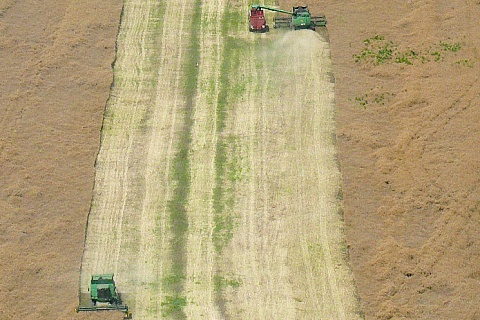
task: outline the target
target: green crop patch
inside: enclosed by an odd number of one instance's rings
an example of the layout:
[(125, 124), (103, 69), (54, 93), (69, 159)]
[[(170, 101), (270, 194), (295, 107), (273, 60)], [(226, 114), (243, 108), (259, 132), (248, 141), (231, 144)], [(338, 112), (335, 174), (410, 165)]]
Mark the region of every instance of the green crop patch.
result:
[(175, 319), (184, 318), (185, 316), (183, 312), (183, 308), (187, 305), (187, 300), (185, 296), (166, 296), (165, 301), (161, 303), (162, 309), (162, 316), (165, 317), (171, 317)]
[(416, 49), (408, 47), (405, 48), (392, 40), (388, 40), (383, 36), (379, 35), (375, 35), (372, 37), (368, 38), (363, 41), (364, 46), (360, 53), (353, 55), (354, 61), (358, 63), (377, 65), (392, 63), (409, 65), (413, 65), (416, 60), (426, 63), (432, 61), (437, 62), (444, 61), (448, 54), (455, 54), (461, 50), (462, 46), (459, 42), (445, 41), (440, 41), (434, 45), (430, 45), (428, 49)]
[(361, 108), (365, 109), (369, 106), (373, 107), (374, 106), (383, 106), (391, 102), (397, 94), (391, 92), (385, 91), (383, 87), (372, 87), (367, 93), (357, 96), (352, 99), (348, 100), (353, 101)]
[(214, 283), (215, 291), (221, 291), (228, 287), (234, 288), (234, 289), (238, 288), (242, 285), (243, 281), (240, 277), (231, 274), (227, 276), (215, 275), (214, 278)]

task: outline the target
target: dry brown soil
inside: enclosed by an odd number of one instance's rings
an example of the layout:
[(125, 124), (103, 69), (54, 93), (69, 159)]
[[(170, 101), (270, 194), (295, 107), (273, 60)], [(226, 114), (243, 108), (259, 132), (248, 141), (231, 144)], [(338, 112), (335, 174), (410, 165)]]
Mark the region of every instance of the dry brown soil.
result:
[[(478, 145), (480, 141), (478, 104), (480, 91), (478, 84), (480, 63), (478, 54), (480, 3), (476, 0), (379, 2), (354, 0), (350, 1), (325, 1), (321, 6), (310, 1), (312, 11), (327, 15), (334, 74), (336, 79), (337, 132), (350, 259), (366, 319), (480, 319), (479, 223), (480, 211)], [(112, 79), (111, 67), (122, 1), (43, 1), (1, 0), (0, 5), (0, 102), (1, 123), (0, 148), (1, 186), (0, 201), (0, 319), (67, 319), (89, 317), (72, 313), (77, 303), (79, 267), (83, 249), (85, 225), (92, 195), (95, 159), (99, 146), (102, 115)], [(364, 47), (363, 40), (378, 34), (399, 44), (399, 51), (408, 48), (425, 52), (442, 41), (462, 44), (459, 52), (443, 52), (444, 60), (423, 62), (417, 60), (411, 65), (388, 62), (377, 66), (366, 63), (355, 63), (352, 55), (359, 54)], [(282, 8), (290, 7), (293, 1), (280, 1)], [(383, 95), (383, 101), (374, 102)]]

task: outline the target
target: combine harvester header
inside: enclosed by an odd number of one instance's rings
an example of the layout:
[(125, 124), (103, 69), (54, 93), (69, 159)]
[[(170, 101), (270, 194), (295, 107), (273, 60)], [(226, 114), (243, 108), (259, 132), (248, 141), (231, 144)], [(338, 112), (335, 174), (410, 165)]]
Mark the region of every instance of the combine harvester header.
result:
[(307, 29), (315, 30), (315, 27), (326, 27), (327, 22), (325, 16), (311, 16), (308, 6), (294, 6), (292, 11), (288, 11), (272, 7), (255, 4), (251, 6), (249, 14), (250, 28), (248, 29), (252, 32), (265, 32), (270, 31), (266, 21), (263, 9), (267, 10), (291, 15), (291, 18), (281, 17), (274, 17), (274, 28), (288, 28), (292, 30)]

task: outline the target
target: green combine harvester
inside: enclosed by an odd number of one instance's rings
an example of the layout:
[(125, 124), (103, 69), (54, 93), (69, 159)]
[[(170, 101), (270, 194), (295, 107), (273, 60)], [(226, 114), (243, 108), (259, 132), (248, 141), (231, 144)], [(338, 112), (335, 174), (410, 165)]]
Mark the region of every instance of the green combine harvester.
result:
[(261, 10), (263, 9), (282, 13), (287, 14), (291, 16), (290, 18), (282, 17), (274, 17), (274, 28), (288, 28), (294, 30), (304, 29), (308, 29), (315, 30), (316, 27), (326, 27), (327, 22), (325, 16), (311, 16), (309, 11), (308, 6), (295, 6), (292, 11), (288, 11), (272, 7), (262, 5), (254, 4), (252, 6), (252, 10)]
[(118, 292), (113, 278), (115, 274), (97, 274), (92, 276), (89, 290), (90, 292), (89, 299), (82, 299), (82, 295), (80, 298), (80, 305), (76, 310), (77, 312), (84, 311), (102, 311), (115, 310), (125, 312), (125, 319), (130, 319), (131, 317), (128, 306), (124, 305)]

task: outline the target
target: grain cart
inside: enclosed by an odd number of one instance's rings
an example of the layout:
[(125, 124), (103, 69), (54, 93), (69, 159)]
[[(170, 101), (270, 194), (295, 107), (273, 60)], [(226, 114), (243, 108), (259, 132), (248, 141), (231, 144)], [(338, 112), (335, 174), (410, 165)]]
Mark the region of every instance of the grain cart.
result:
[(264, 13), (264, 11), (260, 8), (254, 8), (252, 7), (249, 13), (249, 20), (250, 24), (249, 29), (250, 32), (259, 32), (263, 33), (269, 31), (269, 27), (266, 23), (266, 19)]
[(326, 27), (326, 20), (325, 16), (311, 16), (309, 11), (308, 6), (299, 6), (293, 7), (292, 11), (288, 11), (272, 7), (255, 4), (251, 6), (251, 10), (259, 10), (263, 9), (273, 11), (290, 15), (292, 17), (274, 17), (274, 28), (288, 28), (293, 30), (306, 29), (310, 29), (315, 30), (315, 27)]
[(92, 275), (89, 289), (90, 293), (90, 299), (86, 301), (80, 297), (80, 305), (76, 310), (77, 312), (82, 311), (102, 311), (115, 310), (124, 311), (126, 319), (130, 319), (131, 314), (130, 314), (128, 306), (122, 303), (121, 297), (117, 290), (114, 279), (113, 280), (114, 274), (95, 274), (97, 275)]

